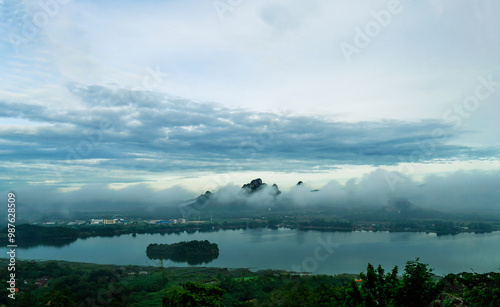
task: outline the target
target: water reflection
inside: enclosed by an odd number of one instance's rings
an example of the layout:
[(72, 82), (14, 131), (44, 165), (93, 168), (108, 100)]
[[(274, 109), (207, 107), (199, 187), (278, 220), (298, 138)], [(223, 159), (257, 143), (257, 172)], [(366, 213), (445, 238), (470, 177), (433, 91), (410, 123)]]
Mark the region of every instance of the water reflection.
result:
[(73, 239), (66, 239), (50, 240), (39, 242), (41, 241), (24, 241), (18, 244), (18, 248), (30, 249), (39, 246), (53, 247), (62, 248), (68, 246), (79, 239), (75, 238), (71, 238)]
[(161, 257), (156, 256), (152, 255), (147, 255), (148, 258), (152, 260), (171, 260), (172, 262), (181, 263), (186, 263), (190, 265), (196, 265), (207, 264), (213, 261), (219, 257), (219, 256), (220, 255), (217, 254), (213, 255), (194, 255), (183, 257), (179, 256)]
[[(471, 234), (465, 233), (454, 236), (440, 236), (430, 233), (360, 232), (341, 233), (337, 232), (329, 233), (313, 231), (306, 232), (281, 228), (277, 230), (264, 229), (224, 230), (217, 232), (175, 233), (163, 235), (153, 234), (123, 235), (119, 237), (95, 237), (84, 239), (79, 239), (75, 242), (55, 242), (59, 247), (47, 245), (27, 248), (22, 246), (16, 252), (17, 259), (49, 259), (123, 265), (131, 264), (144, 265), (151, 261), (144, 253), (149, 243), (171, 243), (194, 240), (206, 240), (218, 244), (220, 252), (219, 257), (200, 259), (192, 259), (183, 262), (173, 259), (177, 266), (197, 265), (234, 268), (247, 267), (261, 269), (280, 269), (291, 270), (294, 265), (301, 266), (308, 257), (315, 257), (315, 251), (320, 246), (319, 239), (332, 245), (333, 251), (325, 261), (319, 261), (315, 274), (357, 273), (365, 270), (368, 262), (375, 265), (382, 264), (383, 268), (404, 267), (406, 261), (420, 257), (421, 261), (429, 264), (437, 274), (468, 272), (472, 267), (475, 272), (486, 272), (495, 271), (499, 268), (496, 255), (500, 254), (500, 232), (485, 234)], [(0, 256), (6, 258), (7, 247), (0, 247)], [(320, 251), (321, 260), (324, 254)]]
[(304, 245), (306, 238), (306, 232), (301, 231), (297, 231), (295, 236), (295, 240), (298, 245)]
[(394, 233), (394, 235), (389, 237), (389, 241), (395, 243), (406, 243), (410, 241), (410, 233)]
[(263, 238), (263, 228), (259, 228), (255, 229), (251, 229), (253, 230), (249, 232), (245, 232), (245, 235), (249, 237), (251, 243), (255, 243), (262, 242)]

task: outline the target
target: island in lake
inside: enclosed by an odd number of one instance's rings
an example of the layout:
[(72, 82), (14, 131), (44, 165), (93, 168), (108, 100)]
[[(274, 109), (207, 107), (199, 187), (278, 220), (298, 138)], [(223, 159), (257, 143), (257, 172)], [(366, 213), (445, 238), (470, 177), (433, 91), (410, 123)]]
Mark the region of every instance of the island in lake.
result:
[(191, 265), (195, 265), (204, 263), (208, 263), (215, 259), (217, 259), (219, 254), (219, 249), (217, 243), (211, 243), (207, 240), (201, 241), (194, 240), (190, 241), (183, 241), (178, 243), (168, 244), (158, 244), (154, 243), (147, 246), (146, 253), (149, 259), (157, 259), (170, 260), (174, 262), (186, 262)]

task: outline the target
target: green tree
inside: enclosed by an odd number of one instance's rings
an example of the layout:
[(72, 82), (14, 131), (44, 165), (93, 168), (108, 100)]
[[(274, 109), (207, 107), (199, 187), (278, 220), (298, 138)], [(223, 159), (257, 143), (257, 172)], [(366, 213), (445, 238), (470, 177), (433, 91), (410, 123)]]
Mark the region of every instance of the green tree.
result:
[(169, 291), (163, 300), (163, 306), (175, 307), (179, 306), (221, 306), (221, 300), (225, 293), (225, 291), (218, 287), (213, 285), (206, 285), (196, 282), (187, 282), (180, 288), (175, 288)]
[(402, 277), (402, 283), (397, 295), (397, 306), (403, 306), (414, 307), (426, 306), (435, 298), (439, 292), (436, 282), (433, 279), (432, 269), (428, 268), (428, 265), (419, 262), (419, 258), (416, 258), (416, 260), (408, 261), (405, 267), (405, 271)]
[(400, 282), (397, 275), (398, 273), (398, 266), (395, 266), (390, 273), (385, 276), (383, 289), (383, 293), (380, 298), (380, 302), (381, 306), (390, 306), (394, 305), (394, 302), (399, 289)]
[(288, 292), (288, 296), (284, 302), (284, 306), (316, 306), (315, 302), (312, 301), (312, 293), (311, 289), (300, 280), (299, 281), (290, 283), (290, 292)]
[(71, 295), (69, 289), (65, 289), (61, 290), (54, 287), (44, 296), (43, 303), (43, 305), (59, 307), (69, 307), (76, 306), (76, 303), (72, 300)]
[[(353, 280), (350, 285), (346, 291), (346, 295), (343, 299), (344, 303), (344, 306), (364, 306), (363, 301), (364, 303), (364, 299), (356, 282)], [(340, 301), (343, 298), (339, 298)]]
[(360, 273), (360, 277), (362, 281), (360, 289), (360, 295), (362, 296), (363, 306), (393, 306), (395, 296), (399, 285), (399, 281), (397, 277), (398, 269), (397, 265), (390, 274), (385, 274), (385, 270), (379, 264), (376, 270), (369, 262), (366, 273)]
[(321, 283), (315, 290), (314, 288), (314, 293), (313, 295), (316, 299), (316, 305), (319, 306), (330, 306), (335, 305), (335, 296), (338, 292), (338, 289), (337, 289), (330, 285), (325, 283)]
[(361, 272), (360, 276), (363, 281), (361, 287), (363, 299), (366, 306), (376, 306), (377, 302), (378, 295), (377, 290), (379, 288), (378, 283), (378, 277), (372, 264), (368, 263), (367, 270), (366, 274), (362, 273)]

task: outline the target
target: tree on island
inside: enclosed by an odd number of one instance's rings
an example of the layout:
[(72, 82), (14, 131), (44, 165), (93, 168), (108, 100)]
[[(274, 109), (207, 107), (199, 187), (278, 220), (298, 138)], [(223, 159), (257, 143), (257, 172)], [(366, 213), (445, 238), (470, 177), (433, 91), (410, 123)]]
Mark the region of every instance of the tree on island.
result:
[(151, 259), (169, 259), (175, 262), (186, 262), (189, 264), (200, 264), (204, 262), (207, 263), (217, 258), (218, 258), (219, 252), (218, 245), (214, 243), (211, 243), (207, 240), (202, 241), (194, 240), (192, 241), (183, 241), (178, 243), (168, 244), (156, 244), (156, 243), (148, 245), (146, 252), (148, 257)]

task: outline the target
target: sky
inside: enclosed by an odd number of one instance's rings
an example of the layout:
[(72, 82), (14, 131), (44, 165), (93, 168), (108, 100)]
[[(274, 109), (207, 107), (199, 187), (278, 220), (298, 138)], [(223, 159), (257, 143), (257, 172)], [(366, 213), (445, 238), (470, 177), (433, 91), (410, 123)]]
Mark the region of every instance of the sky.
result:
[(496, 13), (500, 8), (498, 1), (328, 1), (242, 0), (122, 1), (118, 2), (61, 0), (25, 1), (0, 0), (0, 191), (21, 191), (33, 202), (43, 197), (45, 202), (83, 196), (94, 187), (110, 195), (136, 189), (177, 200), (232, 185), (240, 186), (255, 178), (279, 185), (282, 191), (292, 191), (299, 179), (315, 190), (338, 184), (345, 189), (354, 182), (360, 186), (372, 177), (394, 192), (395, 186), (408, 180), (423, 185), (439, 178), (453, 191), (467, 182), (488, 180), (499, 175), (500, 125), (500, 21)]

